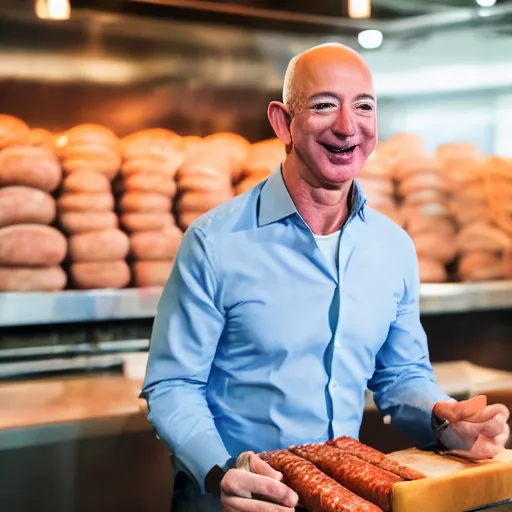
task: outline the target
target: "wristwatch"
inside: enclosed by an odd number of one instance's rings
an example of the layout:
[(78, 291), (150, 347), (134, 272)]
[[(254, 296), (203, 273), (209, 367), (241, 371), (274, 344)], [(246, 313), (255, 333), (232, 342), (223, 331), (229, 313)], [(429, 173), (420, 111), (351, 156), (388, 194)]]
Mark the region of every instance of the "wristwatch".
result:
[(434, 432), (436, 441), (444, 450), (445, 448), (443, 444), (442, 445), (441, 439), (442, 435), (450, 425), (450, 421), (441, 419), (432, 411), (431, 418), (431, 426)]

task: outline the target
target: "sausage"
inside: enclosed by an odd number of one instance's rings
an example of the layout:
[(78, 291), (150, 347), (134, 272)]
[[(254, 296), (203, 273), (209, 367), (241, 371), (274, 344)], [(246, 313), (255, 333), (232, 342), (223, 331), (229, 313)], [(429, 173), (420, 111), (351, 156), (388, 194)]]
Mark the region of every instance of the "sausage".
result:
[(124, 181), (124, 190), (127, 192), (143, 192), (158, 193), (166, 195), (172, 198), (175, 196), (177, 188), (176, 182), (173, 177), (163, 173), (147, 172), (141, 172), (132, 174), (126, 177)]
[(120, 220), (122, 225), (127, 231), (132, 232), (162, 230), (169, 228), (175, 225), (174, 217), (169, 213), (128, 213), (121, 215)]
[(113, 212), (104, 211), (106, 212), (66, 212), (59, 215), (59, 224), (65, 232), (72, 235), (74, 234), (118, 228), (118, 216)]
[(392, 488), (394, 484), (405, 480), (398, 476), (373, 465), (348, 453), (344, 453), (333, 446), (316, 444), (289, 447), (290, 451), (314, 464), (319, 469), (345, 487), (356, 494), (380, 507), (384, 512), (390, 512), (392, 508)]
[(30, 133), (30, 128), (24, 121), (16, 117), (6, 114), (0, 114), (0, 150), (8, 146), (18, 144), (22, 144), (28, 141)]
[(111, 193), (111, 185), (109, 180), (104, 174), (97, 172), (84, 170), (86, 171), (78, 171), (70, 174), (63, 180), (62, 189), (64, 192), (79, 193)]
[(144, 231), (132, 234), (130, 238), (131, 254), (136, 260), (170, 260), (174, 259), (178, 250), (182, 237), (182, 233), (180, 229), (175, 226), (165, 231)]
[(57, 201), (59, 210), (65, 212), (75, 211), (82, 212), (102, 212), (113, 211), (114, 207), (114, 196), (110, 193), (64, 193)]
[(36, 188), (48, 192), (52, 192), (59, 186), (62, 176), (62, 171), (57, 158), (53, 152), (47, 148), (30, 146), (14, 146), (3, 149), (0, 153), (0, 186), (19, 185)]
[(125, 194), (121, 197), (119, 205), (122, 212), (125, 213), (137, 212), (148, 213), (170, 213), (172, 205), (171, 199), (167, 196), (162, 194), (156, 193), (130, 192)]
[(170, 275), (173, 264), (173, 261), (138, 261), (133, 264), (134, 281), (136, 286), (141, 287), (159, 287), (165, 285)]
[(82, 289), (92, 289), (123, 288), (129, 284), (131, 277), (130, 270), (127, 263), (123, 260), (112, 262), (89, 262), (73, 263), (70, 267), (70, 273), (76, 287)]
[(122, 260), (127, 256), (130, 248), (128, 236), (118, 229), (106, 229), (108, 230), (94, 231), (72, 235), (69, 240), (69, 256), (72, 262), (101, 262)]
[(43, 224), (47, 225), (52, 223), (56, 216), (56, 203), (52, 196), (45, 192), (37, 189), (21, 186), (12, 186), (10, 187), (0, 188), (0, 227), (17, 224)]
[(287, 451), (265, 452), (259, 456), (272, 467), (283, 474), (284, 483), (294, 490), (299, 496), (300, 502), (310, 512), (377, 512), (381, 509), (347, 489), (325, 474), (310, 462)]
[(14, 292), (57, 291), (65, 288), (67, 281), (67, 276), (63, 269), (59, 266), (27, 268), (19, 267), (0, 267), (0, 292)]
[(328, 442), (327, 444), (335, 447), (344, 452), (355, 456), (367, 462), (396, 475), (405, 480), (415, 480), (425, 478), (425, 475), (415, 470), (390, 459), (386, 455), (371, 447), (366, 445), (355, 439), (347, 436), (341, 436)]
[(65, 259), (67, 248), (67, 241), (63, 234), (52, 227), (34, 224), (20, 224), (18, 225), (0, 228), (0, 265), (13, 266), (51, 266), (60, 264)]

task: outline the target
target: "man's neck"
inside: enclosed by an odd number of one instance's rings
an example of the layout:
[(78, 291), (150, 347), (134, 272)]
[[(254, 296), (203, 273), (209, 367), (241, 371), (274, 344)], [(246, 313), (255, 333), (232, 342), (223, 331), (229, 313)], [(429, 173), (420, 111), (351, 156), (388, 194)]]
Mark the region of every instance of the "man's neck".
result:
[(298, 172), (285, 162), (283, 165), (283, 177), (285, 184), (298, 212), (307, 224), (313, 233), (319, 235), (326, 235), (334, 232), (338, 230), (342, 227), (349, 215), (349, 197), (351, 192), (352, 180), (347, 182), (338, 189), (327, 190), (323, 188), (314, 186), (302, 179)]

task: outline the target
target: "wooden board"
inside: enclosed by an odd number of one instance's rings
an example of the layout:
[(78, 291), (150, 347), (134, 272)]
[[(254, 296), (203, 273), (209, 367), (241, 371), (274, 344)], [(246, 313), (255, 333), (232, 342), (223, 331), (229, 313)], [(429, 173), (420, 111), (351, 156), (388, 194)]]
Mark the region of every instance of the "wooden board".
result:
[(505, 450), (494, 459), (485, 461), (475, 462), (465, 460), (461, 458), (421, 451), (416, 449), (409, 449), (387, 455), (398, 462), (424, 473), (428, 478), (420, 480), (395, 484), (393, 488), (393, 512), (464, 512), (482, 506), (512, 498), (512, 450)]

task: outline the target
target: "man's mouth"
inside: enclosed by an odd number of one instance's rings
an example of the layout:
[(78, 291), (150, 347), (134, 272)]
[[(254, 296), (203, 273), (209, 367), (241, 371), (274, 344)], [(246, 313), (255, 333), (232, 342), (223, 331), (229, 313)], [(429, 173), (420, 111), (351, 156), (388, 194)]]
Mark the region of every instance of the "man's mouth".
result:
[(335, 146), (328, 144), (324, 143), (320, 143), (322, 146), (330, 152), (334, 154), (350, 154), (354, 151), (357, 146), (358, 145), (346, 146)]

